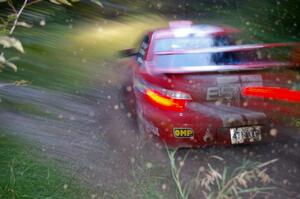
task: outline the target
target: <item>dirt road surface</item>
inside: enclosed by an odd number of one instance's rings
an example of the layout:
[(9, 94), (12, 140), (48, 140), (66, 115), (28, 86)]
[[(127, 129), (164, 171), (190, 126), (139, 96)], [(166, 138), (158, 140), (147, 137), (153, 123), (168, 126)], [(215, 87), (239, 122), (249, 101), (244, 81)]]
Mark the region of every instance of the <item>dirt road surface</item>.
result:
[[(167, 185), (160, 191), (166, 190), (171, 193), (168, 197), (173, 198), (176, 192), (173, 185), (169, 168), (169, 160), (165, 149), (156, 147), (156, 141), (143, 139), (136, 126), (134, 112), (128, 104), (132, 104), (131, 99), (124, 97), (124, 92), (131, 92), (131, 88), (126, 86), (126, 80), (129, 68), (121, 67), (117, 64), (113, 64), (106, 72), (95, 72), (95, 77), (91, 77), (94, 81), (91, 87), (72, 93), (50, 90), (29, 85), (25, 86), (5, 85), (0, 85), (0, 96), (2, 103), (8, 101), (18, 104), (22, 104), (21, 108), (16, 109), (7, 107), (0, 109), (0, 115), (1, 127), (5, 129), (7, 133), (15, 134), (25, 140), (36, 144), (42, 158), (54, 160), (69, 172), (73, 174), (84, 183), (88, 184), (97, 189), (100, 195), (106, 192), (113, 191), (133, 181), (135, 176), (133, 168), (135, 164), (140, 166), (158, 168), (160, 175), (165, 177), (168, 181), (161, 181)], [(224, 167), (234, 168), (241, 163), (243, 159), (264, 162), (274, 159), (279, 160), (268, 167), (268, 172), (273, 179), (272, 186), (277, 186), (276, 190), (260, 197), (275, 198), (300, 198), (300, 157), (299, 148), (300, 134), (299, 129), (288, 129), (282, 128), (278, 132), (286, 135), (284, 139), (274, 143), (249, 146), (227, 147), (211, 147), (202, 149), (180, 150), (177, 155), (179, 161), (188, 153), (187, 157), (182, 170), (182, 178), (184, 183), (197, 174), (200, 168), (207, 168), (208, 164), (220, 169)], [(201, 190), (192, 190), (191, 198), (202, 198)], [(132, 189), (131, 198), (139, 198)]]

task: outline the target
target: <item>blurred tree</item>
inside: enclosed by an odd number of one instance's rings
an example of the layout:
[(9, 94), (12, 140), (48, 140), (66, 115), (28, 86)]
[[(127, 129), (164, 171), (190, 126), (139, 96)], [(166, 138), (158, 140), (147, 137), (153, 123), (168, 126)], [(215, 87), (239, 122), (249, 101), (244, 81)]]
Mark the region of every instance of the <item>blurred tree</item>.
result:
[[(20, 5), (20, 1), (6, 0), (0, 0), (0, 3), (5, 3), (9, 8), (9, 10), (4, 17), (0, 15), (0, 44), (5, 48), (14, 48), (20, 52), (24, 54), (24, 50), (21, 42), (17, 39), (12, 36), (17, 26), (21, 26), (31, 28), (31, 25), (23, 21), (19, 21), (20, 17), (22, 14), (25, 8), (37, 3), (42, 2), (42, 0), (24, 0)], [(13, 57), (8, 59), (4, 56), (4, 52), (0, 50), (0, 70), (6, 66), (10, 67), (15, 71), (17, 71), (17, 66), (11, 61), (13, 61), (19, 58)], [(81, 0), (49, 0), (49, 2), (60, 5), (72, 6), (73, 3), (80, 1)], [(103, 7), (102, 3), (98, 0), (89, 0), (100, 7)], [(42, 21), (40, 25), (43, 25)]]

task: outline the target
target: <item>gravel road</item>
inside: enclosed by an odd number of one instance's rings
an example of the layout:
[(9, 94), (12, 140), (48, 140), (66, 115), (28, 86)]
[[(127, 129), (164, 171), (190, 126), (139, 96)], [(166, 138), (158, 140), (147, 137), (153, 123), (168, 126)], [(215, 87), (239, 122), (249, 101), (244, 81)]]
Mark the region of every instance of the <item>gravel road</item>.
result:
[[(31, 86), (0, 85), (0, 96), (2, 103), (8, 101), (23, 105), (16, 109), (7, 106), (0, 108), (1, 126), (9, 133), (16, 134), (28, 142), (36, 143), (42, 157), (57, 161), (60, 165), (84, 182), (107, 191), (112, 190), (133, 180), (132, 165), (143, 162), (147, 165), (160, 165), (163, 171), (169, 171), (169, 161), (165, 149), (157, 147), (157, 141), (143, 139), (136, 127), (134, 113), (130, 106), (133, 102), (128, 98), (124, 97), (124, 93), (131, 92), (130, 86), (124, 89), (124, 85), (128, 76), (128, 71), (126, 67), (119, 67), (116, 63), (103, 73), (98, 71), (92, 79), (96, 79), (91, 87), (72, 93), (65, 93), (48, 89)], [(300, 159), (299, 146), (300, 134), (299, 129), (287, 129), (283, 127), (279, 131), (284, 138), (274, 143), (249, 146), (227, 147), (213, 147), (189, 150), (185, 149), (179, 151), (177, 155), (178, 161), (188, 153), (181, 175), (184, 182), (196, 175), (200, 168), (207, 168), (208, 163), (221, 170), (224, 166), (233, 168), (241, 163), (243, 159), (264, 162), (274, 159), (279, 160), (268, 167), (268, 171), (273, 180), (272, 184), (278, 188), (265, 196), (269, 198), (300, 198)], [(201, 191), (192, 189), (192, 198), (198, 198)], [(171, 174), (167, 172), (162, 174), (168, 178)]]

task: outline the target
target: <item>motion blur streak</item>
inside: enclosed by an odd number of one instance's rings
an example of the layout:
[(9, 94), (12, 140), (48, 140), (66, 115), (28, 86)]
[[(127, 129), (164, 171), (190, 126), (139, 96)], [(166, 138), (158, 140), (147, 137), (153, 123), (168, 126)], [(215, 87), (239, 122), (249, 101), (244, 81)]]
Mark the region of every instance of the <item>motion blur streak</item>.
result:
[(291, 102), (298, 103), (300, 102), (300, 91), (292, 90), (286, 88), (272, 87), (247, 87), (243, 89), (242, 94), (245, 96), (251, 96), (255, 97), (271, 99), (276, 100)]

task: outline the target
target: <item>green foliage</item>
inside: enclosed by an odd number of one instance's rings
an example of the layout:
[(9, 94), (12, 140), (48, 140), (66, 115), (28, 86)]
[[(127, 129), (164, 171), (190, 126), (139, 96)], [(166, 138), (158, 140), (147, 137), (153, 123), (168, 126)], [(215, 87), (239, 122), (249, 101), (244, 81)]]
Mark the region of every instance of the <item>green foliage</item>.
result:
[[(24, 21), (20, 22), (19, 19), (23, 12), (25, 8), (26, 8), (30, 5), (40, 2), (39, 0), (35, 1), (28, 2), (28, 0), (24, 0), (22, 5), (18, 11), (13, 1), (9, 0), (0, 0), (0, 3), (7, 3), (10, 8), (11, 8), (12, 12), (13, 13), (7, 14), (6, 19), (0, 17), (0, 45), (3, 45), (4, 48), (8, 48), (13, 47), (22, 53), (24, 53), (24, 50), (21, 42), (17, 39), (13, 37), (9, 37), (8, 35), (12, 35), (14, 31), (17, 26), (23, 26), (21, 27), (31, 28), (32, 26), (28, 24)], [(17, 67), (15, 64), (4, 57), (4, 53), (0, 51), (0, 70), (7, 66), (11, 68), (15, 71), (17, 71)], [(72, 6), (72, 3), (78, 2), (81, 0), (48, 0), (52, 3), (60, 5), (62, 4), (70, 6)], [(103, 7), (102, 3), (98, 0), (92, 0), (90, 1), (101, 7)]]
[(200, 179), (201, 185), (204, 189), (203, 192), (207, 199), (213, 199), (241, 198), (248, 196), (247, 194), (254, 196), (258, 194), (266, 193), (275, 188), (274, 187), (266, 186), (271, 182), (271, 178), (267, 173), (267, 166), (277, 161), (277, 159), (273, 159), (264, 163), (253, 162), (246, 160), (243, 161), (241, 165), (231, 170), (225, 166), (222, 173), (220, 173), (209, 164), (208, 165), (208, 170), (205, 175), (205, 177)]
[(35, 153), (33, 148), (23, 144), (15, 138), (1, 133), (0, 136), (0, 198), (10, 199), (27, 198), (59, 198), (63, 199), (68, 198), (72, 199), (79, 198), (86, 198), (88, 191), (82, 189), (72, 177), (62, 174), (62, 172), (58, 170), (54, 164), (47, 162), (41, 162)]
[[(184, 185), (180, 177), (181, 170), (183, 165), (182, 165), (178, 167), (176, 163), (176, 154), (177, 150), (173, 150), (166, 147), (167, 152), (169, 160), (170, 160), (170, 168), (173, 180), (176, 186), (178, 194), (180, 199), (188, 199), (191, 191), (189, 184)], [(186, 154), (182, 162), (184, 163), (185, 160), (188, 155), (189, 154)]]

